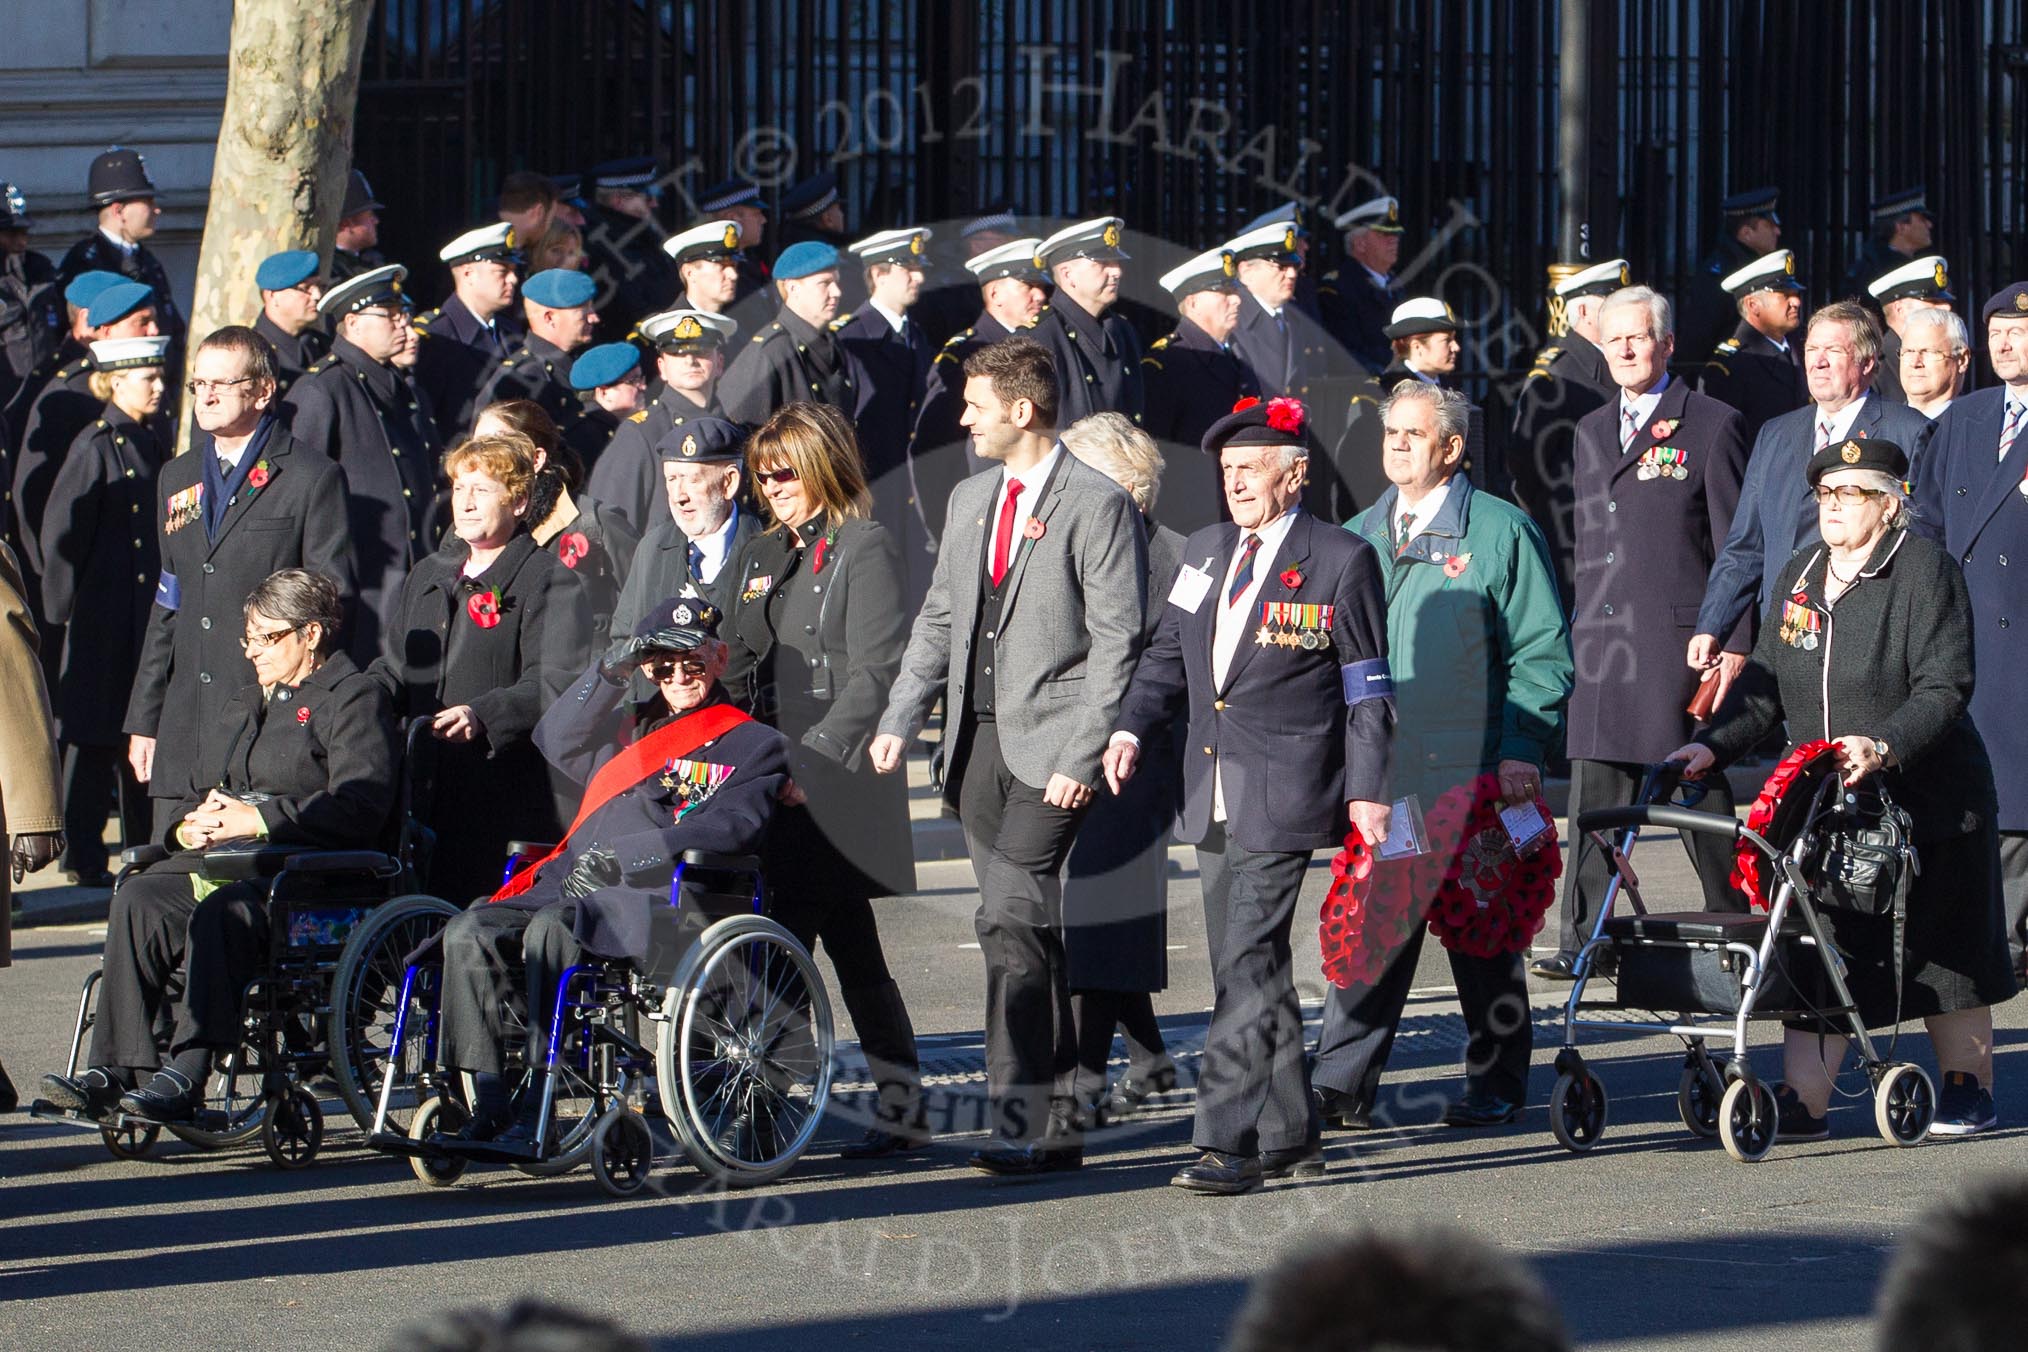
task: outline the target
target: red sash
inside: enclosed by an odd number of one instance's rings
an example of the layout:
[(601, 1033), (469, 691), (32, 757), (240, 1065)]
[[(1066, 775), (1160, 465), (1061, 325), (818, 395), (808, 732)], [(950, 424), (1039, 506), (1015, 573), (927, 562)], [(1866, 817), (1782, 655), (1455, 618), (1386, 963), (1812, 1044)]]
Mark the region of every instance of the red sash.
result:
[(750, 717), (731, 704), (723, 703), (709, 706), (675, 720), (627, 746), (600, 767), (589, 782), (580, 809), (560, 843), (546, 855), (508, 879), (488, 901), (497, 902), (519, 896), (532, 886), (540, 869), (563, 854), (573, 834), (604, 805), (666, 767), (669, 762), (683, 757), (748, 721)]

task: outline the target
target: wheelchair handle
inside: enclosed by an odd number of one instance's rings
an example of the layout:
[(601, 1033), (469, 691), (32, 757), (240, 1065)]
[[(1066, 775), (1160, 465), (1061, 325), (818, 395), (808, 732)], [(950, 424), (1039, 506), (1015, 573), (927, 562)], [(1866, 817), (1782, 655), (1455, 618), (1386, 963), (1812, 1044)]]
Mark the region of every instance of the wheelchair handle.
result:
[(1576, 823), (1579, 832), (1612, 831), (1631, 827), (1648, 826), (1713, 834), (1738, 839), (1741, 824), (1732, 816), (1664, 805), (1649, 804), (1600, 809), (1581, 813)]

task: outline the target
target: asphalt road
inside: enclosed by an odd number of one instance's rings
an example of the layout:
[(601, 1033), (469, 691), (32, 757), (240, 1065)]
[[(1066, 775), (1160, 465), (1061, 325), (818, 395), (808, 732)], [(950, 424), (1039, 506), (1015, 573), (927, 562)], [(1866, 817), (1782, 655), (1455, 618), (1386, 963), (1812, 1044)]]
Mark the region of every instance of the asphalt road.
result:
[[(457, 1187), (431, 1191), (338, 1125), (312, 1169), (282, 1174), (254, 1147), (207, 1155), (170, 1141), (144, 1162), (115, 1161), (91, 1132), (14, 1115), (0, 1118), (0, 1346), (374, 1348), (398, 1325), (441, 1308), (538, 1293), (610, 1313), (669, 1349), (1006, 1346), (1214, 1349), (1250, 1277), (1317, 1234), (1434, 1222), (1465, 1226), (1528, 1261), (1553, 1293), (1586, 1349), (1797, 1348), (1836, 1352), (1870, 1347), (1869, 1315), (1884, 1262), (1922, 1208), (2028, 1161), (2021, 1130), (1901, 1151), (1880, 1142), (1864, 1101), (1834, 1108), (1831, 1143), (1781, 1148), (1762, 1165), (1741, 1166), (1679, 1126), (1673, 1101), (1681, 1051), (1671, 1040), (1620, 1037), (1598, 1044), (1593, 1060), (1611, 1094), (1611, 1124), (1595, 1152), (1573, 1157), (1551, 1140), (1544, 1110), (1556, 1040), (1543, 992), (1531, 1110), (1517, 1126), (1477, 1134), (1424, 1126), (1328, 1138), (1330, 1173), (1235, 1200), (1204, 1200), (1164, 1185), (1189, 1155), (1189, 1091), (1095, 1143), (1081, 1174), (1001, 1184), (963, 1168), (964, 1136), (900, 1165), (853, 1165), (834, 1153), (858, 1125), (838, 1119), (784, 1182), (752, 1193), (709, 1193), (686, 1165), (664, 1167), (653, 1196), (613, 1203), (585, 1172), (547, 1181), (476, 1167)], [(982, 970), (969, 923), (974, 900), (966, 864), (925, 863), (920, 895), (883, 905), (882, 934), (922, 1036), (934, 1097), (962, 1108), (977, 1094)], [(98, 954), (103, 926), (78, 923), (17, 934), (17, 965), (0, 977), (1, 1051), (22, 1087), (64, 1061), (76, 989)], [(1383, 1106), (1401, 1123), (1428, 1122), (1451, 1083), (1461, 1035), (1441, 949), (1428, 944)], [(1172, 986), (1157, 1002), (1188, 1074), (1210, 994), (1195, 874), (1181, 851), (1172, 855)], [(2001, 1010), (2001, 1113), (2011, 1123), (2028, 1116), (2028, 1020), (2019, 1001)], [(1690, 876), (1673, 841), (1657, 840), (1640, 851), (1651, 898), (1685, 895)], [(1299, 926), (1298, 968), (1312, 1012), (1321, 992), (1313, 936)], [(1905, 1053), (1927, 1061), (1920, 1031), (1903, 1037)]]

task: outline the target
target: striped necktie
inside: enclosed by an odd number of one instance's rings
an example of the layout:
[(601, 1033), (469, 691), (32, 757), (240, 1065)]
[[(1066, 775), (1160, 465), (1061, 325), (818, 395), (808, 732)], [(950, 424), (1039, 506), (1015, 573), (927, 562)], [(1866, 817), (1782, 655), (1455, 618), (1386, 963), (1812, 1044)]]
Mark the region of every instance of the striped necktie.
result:
[(1630, 405), (1622, 404), (1622, 413), (1621, 446), (1623, 453), (1629, 450), (1637, 432), (1636, 420), (1633, 409)]
[(1227, 599), (1227, 606), (1235, 604), (1252, 583), (1254, 561), (1263, 541), (1258, 534), (1250, 533), (1244, 543), (1240, 560), (1229, 589)]
[(2008, 399), (2006, 406), (2006, 419), (1998, 445), (1997, 459), (2004, 461), (2023, 426), (2024, 422), (2028, 422), (2028, 406), (2019, 401)]
[(1831, 424), (1828, 418), (1820, 417), (1817, 423), (1817, 436), (1814, 450), (1823, 450), (1831, 441)]

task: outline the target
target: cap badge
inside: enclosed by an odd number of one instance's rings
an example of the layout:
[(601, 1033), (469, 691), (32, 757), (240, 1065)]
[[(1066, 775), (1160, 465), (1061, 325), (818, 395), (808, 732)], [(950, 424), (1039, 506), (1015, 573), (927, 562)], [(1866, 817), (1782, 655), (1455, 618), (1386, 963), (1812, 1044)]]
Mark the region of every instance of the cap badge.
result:
[(1293, 253), (1296, 248), (1296, 229), (1291, 226), (1285, 229), (1282, 244), (1283, 251)]
[(912, 235), (909, 240), (909, 252), (913, 255), (919, 255), (923, 253), (924, 249), (923, 237), (920, 233)]
[(1856, 441), (1849, 440), (1840, 448), (1840, 459), (1847, 464), (1857, 463), (1861, 456), (1861, 449)]
[(1784, 270), (1786, 274), (1793, 276), (1795, 272), (1795, 260), (1793, 252), (1789, 252), (1784, 260)]
[(1623, 262), (1619, 270), (1618, 278), (1619, 284), (1623, 287), (1630, 285), (1631, 281), (1630, 268)]
[(1229, 251), (1221, 251), (1221, 262), (1223, 274), (1228, 277), (1234, 276), (1236, 272), (1236, 264), (1234, 255)]
[(505, 233), (502, 243), (503, 247), (510, 249), (515, 248), (517, 244), (516, 235), (511, 225)]
[(689, 606), (680, 604), (673, 610), (672, 619), (676, 625), (687, 626), (694, 622), (694, 614)]
[(696, 437), (692, 434), (685, 437), (680, 448), (681, 454), (686, 457), (693, 457), (697, 454), (699, 449)]
[(1940, 289), (1947, 289), (1948, 283), (1946, 265), (1940, 259), (1934, 270), (1934, 284)]
[(736, 249), (740, 241), (740, 231), (737, 224), (728, 222), (723, 235), (723, 246), (727, 249)]
[(672, 330), (672, 336), (680, 340), (684, 340), (700, 338), (703, 333), (702, 325), (694, 317), (686, 316), (679, 320)]
[(1396, 201), (1390, 199), (1387, 206), (1386, 218), (1390, 223), (1394, 223), (1398, 221), (1398, 205)]
[(2014, 298), (2014, 306), (2017, 311), (2028, 312), (2028, 291), (2016, 291)]
[(1120, 241), (1120, 232), (1117, 224), (1109, 222), (1104, 228), (1102, 235), (1102, 242), (1107, 247), (1116, 247)]

